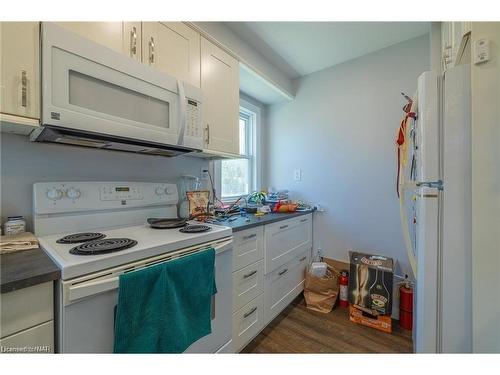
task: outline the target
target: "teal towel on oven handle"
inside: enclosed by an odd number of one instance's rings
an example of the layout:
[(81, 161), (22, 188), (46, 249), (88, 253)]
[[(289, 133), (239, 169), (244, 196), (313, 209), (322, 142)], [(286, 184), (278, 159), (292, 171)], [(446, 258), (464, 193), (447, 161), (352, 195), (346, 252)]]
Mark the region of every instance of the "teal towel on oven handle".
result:
[(215, 251), (212, 247), (194, 254), (139, 270), (119, 275), (119, 292), (115, 323), (114, 353), (182, 353), (193, 343), (199, 339), (211, 333), (211, 306), (212, 296), (217, 292), (215, 282)]

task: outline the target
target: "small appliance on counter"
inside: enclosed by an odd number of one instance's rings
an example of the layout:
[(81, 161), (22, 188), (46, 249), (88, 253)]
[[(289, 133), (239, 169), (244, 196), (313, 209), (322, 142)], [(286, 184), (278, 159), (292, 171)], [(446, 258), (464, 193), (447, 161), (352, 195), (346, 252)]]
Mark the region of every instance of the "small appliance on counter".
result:
[(179, 218), (190, 218), (189, 200), (187, 194), (188, 192), (197, 191), (200, 187), (200, 182), (198, 177), (190, 175), (182, 175), (179, 180), (179, 194), (180, 198), (179, 209)]

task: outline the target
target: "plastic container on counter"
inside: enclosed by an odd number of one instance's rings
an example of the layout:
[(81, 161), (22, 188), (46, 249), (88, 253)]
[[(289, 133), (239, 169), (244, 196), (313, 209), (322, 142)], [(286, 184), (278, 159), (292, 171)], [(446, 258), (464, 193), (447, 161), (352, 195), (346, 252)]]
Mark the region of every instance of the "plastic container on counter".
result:
[(4, 234), (7, 235), (12, 235), (24, 232), (26, 231), (26, 223), (23, 217), (24, 216), (10, 216), (7, 221), (4, 225)]

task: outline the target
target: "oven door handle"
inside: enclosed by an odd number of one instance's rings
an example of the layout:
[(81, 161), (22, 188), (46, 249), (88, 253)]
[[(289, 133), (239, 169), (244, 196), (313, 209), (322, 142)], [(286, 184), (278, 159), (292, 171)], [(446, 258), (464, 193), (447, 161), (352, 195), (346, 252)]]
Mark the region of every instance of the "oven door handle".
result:
[(69, 294), (67, 303), (70, 303), (76, 300), (100, 293), (119, 288), (119, 277), (112, 277), (110, 278), (83, 283), (80, 285), (76, 285), (69, 287)]
[[(104, 292), (116, 289), (119, 287), (119, 274), (113, 273), (94, 280), (84, 281), (79, 284), (76, 284), (68, 286), (64, 295), (64, 305), (68, 305), (80, 299)], [(232, 238), (223, 240), (212, 245), (217, 255), (232, 248)], [(160, 260), (157, 262), (151, 263), (150, 266), (164, 262)], [(163, 261), (169, 261), (172, 259), (166, 259)], [(200, 250), (204, 250), (203, 246)], [(141, 267), (136, 269), (143, 268)]]

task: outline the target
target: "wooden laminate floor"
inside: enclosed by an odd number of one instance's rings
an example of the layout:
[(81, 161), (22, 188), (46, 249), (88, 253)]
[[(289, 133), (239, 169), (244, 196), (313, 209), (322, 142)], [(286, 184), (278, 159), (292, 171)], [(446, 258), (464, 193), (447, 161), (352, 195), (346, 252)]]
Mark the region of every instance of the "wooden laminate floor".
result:
[(400, 328), (398, 322), (393, 322), (393, 334), (386, 333), (350, 322), (348, 316), (348, 309), (337, 307), (330, 313), (325, 314), (306, 309), (303, 297), (299, 297), (291, 304), (262, 331), (258, 336), (243, 349), (242, 353), (413, 353), (411, 330), (407, 331)]

